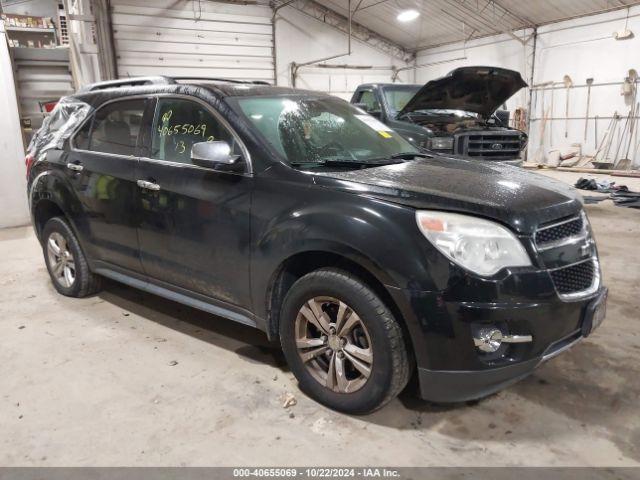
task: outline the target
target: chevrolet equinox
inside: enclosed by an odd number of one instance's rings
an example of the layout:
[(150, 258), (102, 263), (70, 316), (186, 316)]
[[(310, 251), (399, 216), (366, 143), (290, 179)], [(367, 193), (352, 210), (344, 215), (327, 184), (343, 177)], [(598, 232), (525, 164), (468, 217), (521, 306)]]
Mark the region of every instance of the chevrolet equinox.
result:
[(579, 196), (566, 184), (507, 165), (482, 163), (422, 152), (375, 118), (347, 102), (325, 94), (248, 82), (170, 77), (144, 77), (93, 84), (61, 100), (31, 142), (26, 159), (29, 203), (33, 222), (54, 287), (64, 296), (83, 297), (97, 292), (102, 276), (265, 331), (269, 339), (278, 340), (303, 392), (327, 406), (348, 413), (367, 413), (380, 407), (400, 393), (415, 374), (422, 398), (437, 402), (456, 402), (484, 397), (530, 374), (541, 362), (560, 353), (591, 333), (604, 318), (606, 299), (594, 238)]

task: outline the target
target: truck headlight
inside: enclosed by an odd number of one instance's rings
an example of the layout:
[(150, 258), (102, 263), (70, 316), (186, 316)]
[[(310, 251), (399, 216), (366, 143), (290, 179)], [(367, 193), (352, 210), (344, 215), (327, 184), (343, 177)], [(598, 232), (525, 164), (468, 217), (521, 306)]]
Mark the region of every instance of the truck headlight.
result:
[(429, 141), (430, 149), (435, 150), (453, 150), (453, 137), (432, 137)]
[(530, 258), (521, 242), (512, 232), (498, 223), (484, 219), (467, 215), (435, 211), (416, 211), (416, 218), (419, 229), (428, 240), (443, 254), (453, 262), (470, 271), (482, 276), (491, 276), (506, 267), (525, 267), (531, 265)]

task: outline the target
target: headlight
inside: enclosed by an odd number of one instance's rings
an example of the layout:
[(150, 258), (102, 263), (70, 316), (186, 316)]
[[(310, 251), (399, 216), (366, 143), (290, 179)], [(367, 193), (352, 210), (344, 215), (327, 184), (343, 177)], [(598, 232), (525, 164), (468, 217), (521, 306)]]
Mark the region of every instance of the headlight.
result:
[(451, 150), (453, 147), (453, 137), (432, 137), (430, 140), (430, 148), (434, 150)]
[(417, 211), (416, 216), (418, 227), (427, 239), (442, 253), (452, 261), (464, 268), (482, 276), (490, 276), (496, 273), (504, 267), (523, 267), (532, 265), (530, 259), (522, 244), (513, 233), (499, 224), (488, 220), (466, 215), (433, 211)]

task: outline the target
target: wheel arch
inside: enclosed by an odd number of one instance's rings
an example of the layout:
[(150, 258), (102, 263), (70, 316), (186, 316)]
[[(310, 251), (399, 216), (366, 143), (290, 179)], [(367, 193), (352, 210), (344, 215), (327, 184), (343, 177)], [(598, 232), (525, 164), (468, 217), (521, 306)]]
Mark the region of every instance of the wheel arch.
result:
[(413, 346), (407, 325), (400, 309), (387, 289), (385, 285), (392, 285), (392, 281), (382, 269), (378, 269), (375, 262), (354, 252), (350, 255), (344, 251), (338, 252), (334, 249), (315, 249), (295, 253), (281, 262), (269, 281), (265, 299), (267, 316), (267, 334), (270, 340), (278, 340), (279, 334), (280, 310), (284, 299), (288, 291), (297, 280), (308, 273), (321, 268), (332, 267), (347, 271), (357, 277), (374, 290), (374, 291), (391, 311), (403, 330), (406, 346), (409, 352), (413, 353)]
[(32, 208), (33, 224), (38, 238), (41, 239), (42, 233), (45, 225), (49, 219), (58, 216), (64, 217), (68, 222), (68, 217), (58, 203), (50, 199), (39, 199)]
[(81, 206), (70, 185), (56, 173), (51, 171), (44, 171), (37, 176), (33, 181), (29, 190), (29, 204), (32, 223), (34, 227), (37, 238), (41, 240), (42, 231), (47, 221), (55, 216), (63, 216), (83, 247), (82, 237), (79, 235), (78, 226), (76, 223), (80, 218), (72, 213), (82, 211)]

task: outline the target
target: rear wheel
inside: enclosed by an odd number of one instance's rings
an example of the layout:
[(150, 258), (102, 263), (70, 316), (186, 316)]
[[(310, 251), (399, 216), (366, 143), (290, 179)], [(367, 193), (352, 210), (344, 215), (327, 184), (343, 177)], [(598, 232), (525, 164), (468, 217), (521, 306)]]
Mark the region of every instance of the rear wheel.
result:
[(280, 323), (280, 338), (286, 358), (303, 391), (316, 400), (334, 409), (349, 413), (362, 414), (378, 409), (398, 394), (407, 384), (410, 373), (410, 366), (401, 328), (390, 311), (371, 288), (350, 273), (335, 269), (322, 269), (310, 273), (298, 280), (290, 289), (284, 301)]
[(73, 232), (65, 220), (60, 217), (54, 217), (47, 221), (43, 229), (43, 251), (47, 268), (54, 286), (58, 292), (66, 296), (83, 297), (99, 291), (101, 278), (91, 272), (85, 257)]

